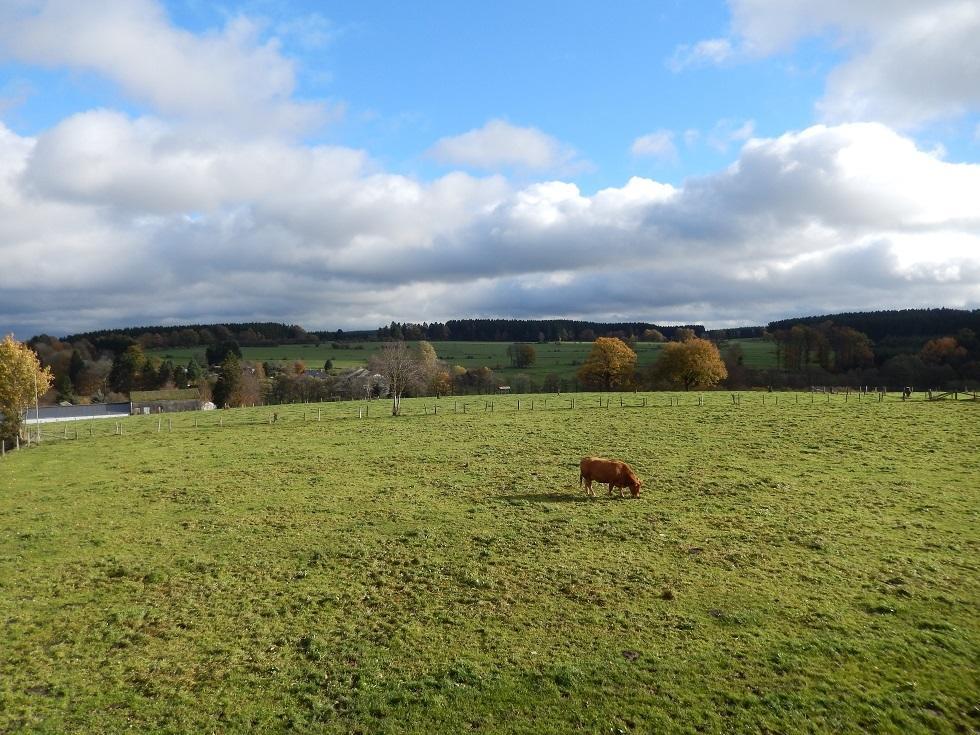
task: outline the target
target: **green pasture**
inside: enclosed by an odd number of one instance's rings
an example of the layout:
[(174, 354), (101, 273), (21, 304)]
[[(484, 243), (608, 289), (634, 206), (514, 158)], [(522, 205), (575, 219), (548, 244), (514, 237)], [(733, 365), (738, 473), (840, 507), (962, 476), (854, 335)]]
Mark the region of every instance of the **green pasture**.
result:
[[(0, 733), (200, 732), (327, 733), (973, 732), (980, 724), (980, 452), (980, 403), (801, 395), (719, 392), (699, 394), (588, 394), (494, 398), (406, 400), (407, 415), (392, 419), (386, 402), (361, 403), (310, 404), (126, 418), (73, 424), (44, 426), (42, 444), (0, 458)], [(646, 482), (639, 499), (586, 498), (578, 486), (578, 459), (586, 453), (625, 458)]]
[[(461, 365), (468, 368), (488, 367), (505, 375), (523, 373), (540, 382), (548, 373), (556, 373), (561, 377), (572, 378), (593, 347), (591, 342), (571, 342), (535, 344), (536, 362), (531, 368), (512, 368), (506, 352), (511, 343), (501, 342), (471, 342), (437, 341), (432, 343), (439, 358), (451, 365)], [(333, 348), (330, 343), (243, 348), (243, 358), (250, 361), (304, 361), (307, 367), (322, 367), (327, 359), (331, 359), (335, 369), (357, 367), (365, 364), (373, 352), (382, 345), (377, 342), (351, 342), (338, 349)], [(739, 344), (744, 352), (746, 365), (750, 367), (775, 367), (775, 355), (773, 343), (759, 339), (731, 340), (728, 344)], [(204, 348), (164, 348), (150, 351), (156, 357), (185, 363), (192, 357), (204, 364)], [(662, 348), (661, 344), (640, 342), (633, 347), (638, 356), (638, 365), (645, 366), (654, 363)]]

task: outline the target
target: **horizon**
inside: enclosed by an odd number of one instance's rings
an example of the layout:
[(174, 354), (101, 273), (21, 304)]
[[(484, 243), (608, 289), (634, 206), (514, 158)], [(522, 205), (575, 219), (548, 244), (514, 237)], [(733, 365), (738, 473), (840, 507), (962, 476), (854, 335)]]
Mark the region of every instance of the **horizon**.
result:
[(191, 0), (23, 0), (0, 11), (0, 333), (65, 335), (128, 326), (279, 321), (317, 331), (370, 331), (394, 321), (420, 323), (460, 318), (561, 319), (735, 328), (812, 315), (914, 308), (980, 309), (980, 49), (980, 4), (973, 0), (898, 3), (884, 15), (875, 0), (824, 4), (723, 0), (651, 5), (635, 0), (600, 9), (586, 2), (461, 7), (452, 3), (358, 7), (307, 0), (241, 0), (216, 7)]
[[(968, 313), (980, 309), (966, 310), (943, 306), (906, 309), (883, 310), (860, 312), (840, 312), (789, 316), (770, 320), (763, 324), (758, 323), (721, 327), (714, 327), (696, 322), (682, 323), (652, 322), (634, 319), (627, 319), (606, 322), (591, 320), (570, 319), (563, 317), (548, 317), (529, 319), (520, 319), (508, 317), (454, 317), (442, 322), (414, 322), (402, 320), (392, 320), (402, 326), (428, 324), (447, 324), (453, 321), (495, 321), (536, 322), (563, 321), (600, 326), (617, 326), (630, 323), (641, 324), (657, 328), (700, 327), (709, 332), (724, 330), (766, 329), (773, 323), (816, 320), (821, 319), (832, 321), (836, 318), (858, 314), (900, 313), (906, 311), (962, 311)], [(274, 324), (287, 327), (298, 326), (308, 333), (326, 334), (340, 330), (346, 334), (373, 333), (388, 327), (391, 323), (361, 328), (352, 327), (348, 329), (310, 328), (302, 324), (272, 321), (263, 322), (251, 320), (243, 322), (224, 321), (218, 322), (182, 322), (171, 324), (132, 324), (124, 326), (102, 327), (75, 333), (39, 333), (24, 338), (14, 337), (23, 341), (47, 335), (62, 340), (85, 337), (89, 334), (120, 331), (152, 330), (156, 329), (205, 328), (217, 326), (238, 327), (254, 324)], [(580, 341), (575, 338), (565, 341)]]

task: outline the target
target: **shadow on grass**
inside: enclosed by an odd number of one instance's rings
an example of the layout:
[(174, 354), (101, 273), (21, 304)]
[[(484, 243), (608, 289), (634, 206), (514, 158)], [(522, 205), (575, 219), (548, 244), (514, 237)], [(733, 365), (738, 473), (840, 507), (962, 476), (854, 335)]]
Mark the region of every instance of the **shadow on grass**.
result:
[(598, 496), (594, 498), (581, 494), (570, 492), (552, 492), (548, 493), (530, 493), (512, 494), (497, 496), (502, 500), (509, 502), (517, 502), (522, 501), (542, 503), (582, 503), (595, 502), (602, 499)]

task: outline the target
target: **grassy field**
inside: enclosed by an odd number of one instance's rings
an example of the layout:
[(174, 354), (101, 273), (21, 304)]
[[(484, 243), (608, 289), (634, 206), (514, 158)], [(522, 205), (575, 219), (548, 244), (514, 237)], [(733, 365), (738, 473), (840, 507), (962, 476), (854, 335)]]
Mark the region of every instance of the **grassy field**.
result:
[[(452, 399), (405, 401), (410, 416), (389, 418), (384, 403), (371, 403), (370, 419), (357, 419), (358, 404), (342, 403), (142, 417), (88, 424), (47, 428), (42, 447), (7, 454), (0, 468), (0, 732), (315, 732), (319, 733), (598, 732), (974, 732), (980, 724), (980, 501), (980, 404), (968, 402), (885, 401), (748, 393), (736, 407), (727, 393), (708, 393), (702, 407), (693, 393), (614, 396), (577, 395), (574, 411), (568, 399), (514, 398), (454, 406)], [(647, 482), (640, 499), (587, 499), (577, 486), (577, 459), (590, 452), (629, 460)]]
[[(553, 372), (567, 378), (573, 377), (593, 346), (587, 342), (572, 342), (536, 344), (536, 362), (531, 368), (519, 369), (511, 368), (506, 351), (511, 343), (438, 341), (432, 343), (439, 357), (452, 365), (461, 365), (466, 368), (487, 366), (504, 375), (524, 373), (539, 381), (546, 375)], [(291, 345), (243, 348), (243, 358), (252, 361), (288, 361), (303, 360), (308, 367), (322, 367), (327, 358), (333, 360), (335, 369), (364, 365), (372, 353), (381, 345), (377, 342), (343, 343), (347, 347), (335, 350), (328, 342), (318, 345)], [(745, 364), (750, 367), (775, 367), (775, 354), (773, 344), (760, 339), (732, 340), (742, 346), (745, 356)], [(167, 348), (150, 351), (155, 356), (185, 363), (193, 356), (203, 364), (204, 348)], [(634, 348), (638, 356), (638, 366), (653, 364), (662, 348), (661, 344), (640, 342)]]

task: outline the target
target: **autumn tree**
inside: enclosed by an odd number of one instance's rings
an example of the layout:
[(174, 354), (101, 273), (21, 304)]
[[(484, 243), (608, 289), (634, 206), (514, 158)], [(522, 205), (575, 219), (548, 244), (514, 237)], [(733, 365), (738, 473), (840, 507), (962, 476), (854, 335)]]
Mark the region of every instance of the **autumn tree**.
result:
[(659, 330), (652, 328), (646, 328), (642, 334), (642, 340), (648, 342), (657, 342), (659, 343), (667, 341), (665, 337)]
[(36, 354), (26, 345), (14, 340), (12, 335), (7, 335), (0, 344), (0, 411), (3, 417), (0, 426), (0, 440), (14, 437), (19, 431), (23, 413), (34, 400), (50, 388), (53, 376), (49, 368), (43, 368)]
[(692, 340), (696, 338), (696, 334), (693, 329), (681, 327), (676, 329), (674, 333), (675, 340), (678, 342), (684, 342)]
[(426, 366), (418, 351), (412, 349), (403, 341), (387, 343), (369, 359), (369, 369), (383, 376), (387, 382), (389, 394), (392, 398), (392, 415), (396, 416), (400, 415), (401, 401), (403, 393), (424, 383), (426, 378)]
[(521, 344), (515, 343), (507, 347), (507, 354), (511, 361), (512, 366), (518, 368), (527, 368), (534, 364), (536, 360), (536, 351), (533, 345), (529, 344)]
[(578, 372), (578, 380), (586, 386), (608, 391), (628, 387), (632, 381), (637, 357), (635, 352), (619, 338), (611, 337), (600, 337), (594, 341), (592, 350)]
[(710, 341), (698, 337), (681, 342), (675, 342), (666, 344), (655, 368), (655, 375), (689, 391), (693, 387), (709, 388), (724, 380), (728, 374), (717, 347)]
[(944, 337), (933, 339), (926, 343), (918, 355), (925, 363), (934, 364), (948, 364), (956, 361), (966, 356), (967, 352), (964, 348), (960, 346), (955, 337)]

